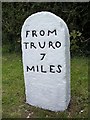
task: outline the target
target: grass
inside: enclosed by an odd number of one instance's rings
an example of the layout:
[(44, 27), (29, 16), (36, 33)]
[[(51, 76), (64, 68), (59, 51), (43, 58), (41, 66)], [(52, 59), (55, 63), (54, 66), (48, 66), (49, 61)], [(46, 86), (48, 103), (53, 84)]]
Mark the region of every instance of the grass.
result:
[(71, 101), (69, 106), (68, 109), (63, 112), (52, 112), (48, 110), (44, 110), (36, 107), (31, 106), (25, 103), (24, 83), (23, 71), (22, 64), (21, 55), (16, 53), (11, 54), (7, 53), (6, 55), (4, 52), (2, 59), (3, 63), (2, 64), (2, 101), (2, 117), (5, 118), (30, 118), (28, 117), (35, 118), (48, 118), (48, 119), (53, 117), (56, 118), (87, 118), (88, 116), (88, 69), (87, 58), (83, 57), (75, 57), (72, 59), (71, 60)]

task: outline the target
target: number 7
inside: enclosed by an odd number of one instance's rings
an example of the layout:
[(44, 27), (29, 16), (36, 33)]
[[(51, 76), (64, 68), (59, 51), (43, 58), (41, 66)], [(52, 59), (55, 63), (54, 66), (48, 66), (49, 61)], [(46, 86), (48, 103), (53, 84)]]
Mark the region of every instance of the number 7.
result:
[(39, 54), (42, 55), (41, 61), (42, 60), (43, 60), (46, 54), (44, 53)]

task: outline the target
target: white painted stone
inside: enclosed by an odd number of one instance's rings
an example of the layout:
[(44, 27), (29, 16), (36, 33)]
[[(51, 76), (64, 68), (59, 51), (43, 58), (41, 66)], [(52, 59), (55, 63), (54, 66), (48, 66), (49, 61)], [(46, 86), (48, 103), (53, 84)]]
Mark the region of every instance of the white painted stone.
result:
[[(70, 47), (69, 32), (67, 26), (63, 20), (59, 17), (49, 12), (39, 12), (30, 16), (26, 19), (22, 28), (21, 36), (22, 38), (22, 49), (23, 63), (24, 73), (25, 85), (26, 101), (28, 104), (42, 108), (54, 111), (62, 111), (66, 109), (69, 103), (70, 99)], [(45, 48), (40, 48), (40, 45)], [(32, 70), (29, 69), (32, 68)], [(26, 42), (28, 43), (23, 43)]]

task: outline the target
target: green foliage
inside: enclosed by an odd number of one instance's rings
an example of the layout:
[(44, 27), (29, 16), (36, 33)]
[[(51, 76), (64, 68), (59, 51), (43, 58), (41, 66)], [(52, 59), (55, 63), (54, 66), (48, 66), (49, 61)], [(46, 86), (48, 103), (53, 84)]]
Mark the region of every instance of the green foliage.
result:
[(70, 33), (71, 47), (71, 54), (73, 57), (76, 53), (76, 56), (79, 52), (79, 55), (82, 55), (86, 53), (87, 55), (88, 53), (88, 48), (85, 48), (88, 46), (88, 42), (87, 41), (85, 45), (85, 42), (84, 37), (83, 37), (81, 32), (74, 30), (73, 29), (71, 33)]
[(2, 81), (3, 90), (2, 93), (2, 111), (3, 109), (2, 116), (4, 118), (25, 118), (29, 117), (34, 118), (52, 118), (50, 117), (57, 118), (87, 118), (88, 116), (88, 61), (86, 57), (75, 57), (72, 59), (71, 60), (71, 100), (69, 108), (63, 112), (53, 112), (46, 110), (41, 109), (37, 107), (34, 107), (25, 103), (25, 87), (23, 77), (23, 70), (22, 66), (21, 55), (19, 54), (13, 53), (15, 54), (5, 53), (3, 56), (2, 61), (3, 65), (2, 74), (3, 72)]
[(71, 54), (74, 54), (80, 52), (80, 50), (79, 52), (80, 48), (78, 44), (80, 41), (81, 43), (80, 38), (82, 34), (83, 33), (81, 33), (78, 31), (72, 30), (71, 34), (70, 32), (71, 42)]
[[(21, 50), (21, 29), (24, 22), (27, 17), (34, 13), (41, 11), (48, 11), (52, 12), (57, 15), (61, 17), (67, 24), (67, 25), (69, 28), (71, 35), (71, 50), (72, 54), (78, 53), (81, 54), (88, 54), (88, 47), (89, 49), (88, 42), (90, 26), (90, 21), (88, 17), (89, 15), (88, 9), (89, 7), (89, 3), (77, 3), (57, 2), (51, 2), (53, 3), (47, 2), (36, 2), (36, 3), (31, 2), (27, 3), (23, 2), (22, 3), (16, 2), (12, 2), (8, 3), (8, 2), (6, 3), (2, 3), (2, 16), (3, 20), (2, 23), (3, 41), (3, 45), (9, 45), (8, 51), (10, 52), (13, 51), (19, 51)], [(20, 42), (18, 42), (19, 40)]]

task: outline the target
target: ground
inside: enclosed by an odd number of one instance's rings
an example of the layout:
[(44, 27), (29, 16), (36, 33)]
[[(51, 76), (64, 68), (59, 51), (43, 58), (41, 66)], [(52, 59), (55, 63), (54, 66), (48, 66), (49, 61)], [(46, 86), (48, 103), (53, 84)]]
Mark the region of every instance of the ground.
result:
[(2, 117), (5, 118), (53, 118), (51, 117), (58, 118), (87, 118), (88, 116), (88, 59), (85, 57), (75, 57), (71, 58), (71, 100), (67, 110), (66, 110), (63, 112), (52, 112), (48, 110), (44, 110), (36, 107), (31, 106), (25, 103), (25, 96), (24, 79), (23, 72), (22, 59), (21, 54), (17, 53), (4, 53), (2, 57)]

